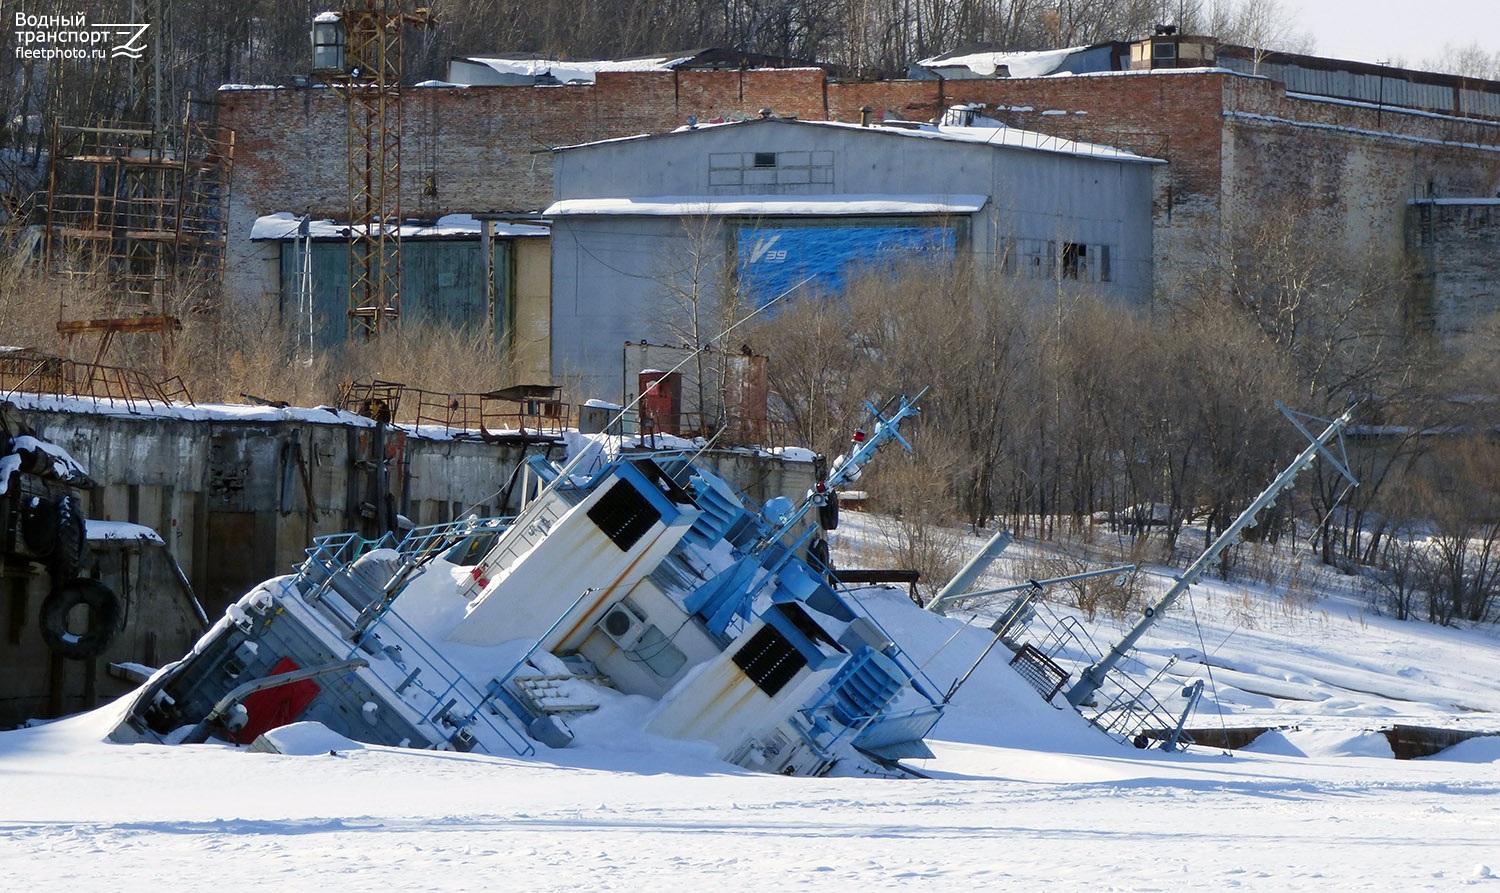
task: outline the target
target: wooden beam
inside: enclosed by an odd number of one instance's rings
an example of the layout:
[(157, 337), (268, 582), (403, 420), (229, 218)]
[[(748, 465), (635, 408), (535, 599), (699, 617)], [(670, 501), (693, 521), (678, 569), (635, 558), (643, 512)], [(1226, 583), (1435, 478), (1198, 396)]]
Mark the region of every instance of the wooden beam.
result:
[(126, 318), (112, 318), (71, 321), (60, 321), (57, 325), (57, 331), (61, 334), (70, 336), (92, 332), (119, 333), (160, 332), (171, 330), (182, 330), (181, 320), (175, 317), (158, 315)]

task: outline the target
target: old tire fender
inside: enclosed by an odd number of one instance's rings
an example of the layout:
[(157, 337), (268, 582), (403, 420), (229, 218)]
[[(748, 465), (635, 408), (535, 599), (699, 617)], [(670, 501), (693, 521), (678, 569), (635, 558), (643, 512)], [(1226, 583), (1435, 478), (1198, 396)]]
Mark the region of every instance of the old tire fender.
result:
[[(68, 659), (83, 660), (98, 656), (106, 650), (119, 632), (121, 605), (115, 593), (99, 581), (81, 578), (65, 582), (53, 589), (42, 603), (40, 615), (41, 635), (50, 649)], [(88, 622), (84, 631), (75, 633), (68, 629), (68, 616), (79, 604), (88, 607)]]

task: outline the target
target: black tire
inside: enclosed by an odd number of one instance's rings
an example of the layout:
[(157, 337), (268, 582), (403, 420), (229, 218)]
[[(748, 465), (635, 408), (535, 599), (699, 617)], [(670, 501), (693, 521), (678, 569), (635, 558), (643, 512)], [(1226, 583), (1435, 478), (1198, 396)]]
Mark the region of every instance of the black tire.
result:
[[(35, 505), (23, 505), (20, 523), (20, 532), (26, 548), (39, 559), (49, 559), (58, 547), (59, 501), (43, 497), (36, 497)], [(23, 504), (31, 498), (23, 495)]]
[(63, 584), (78, 577), (87, 549), (85, 522), (82, 510), (73, 495), (64, 495), (57, 500), (57, 545), (48, 563), (55, 585)]
[[(114, 640), (118, 632), (121, 609), (119, 600), (113, 591), (98, 581), (87, 579), (74, 579), (55, 587), (42, 604), (40, 614), (41, 635), (48, 647), (65, 658), (76, 660), (85, 660), (102, 654)], [(88, 607), (88, 627), (83, 633), (69, 632), (67, 620), (69, 613), (80, 604)]]
[(839, 525), (839, 496), (837, 491), (830, 491), (827, 495), (827, 502), (819, 508), (819, 516), (820, 526), (826, 531), (836, 531)]
[(809, 560), (814, 570), (823, 573), (831, 573), (833, 569), (831, 562), (829, 546), (827, 539), (820, 537), (811, 541), (807, 550)]

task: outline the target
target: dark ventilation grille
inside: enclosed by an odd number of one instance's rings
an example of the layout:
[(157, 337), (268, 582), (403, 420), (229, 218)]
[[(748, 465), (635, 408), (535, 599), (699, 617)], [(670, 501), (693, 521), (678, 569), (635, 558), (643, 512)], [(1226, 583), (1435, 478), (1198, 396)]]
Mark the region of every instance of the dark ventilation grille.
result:
[(775, 152), (755, 152), (753, 158), (753, 166), (756, 168), (773, 168), (777, 167), (777, 157)]
[(1029, 644), (1023, 644), (1015, 654), (1010, 664), (1036, 691), (1049, 701), (1059, 692), (1071, 676), (1043, 653)]
[(749, 642), (732, 656), (734, 663), (760, 688), (769, 696), (773, 697), (807, 664), (806, 660), (781, 633), (772, 627), (766, 626), (750, 638)]
[(622, 551), (629, 551), (661, 517), (659, 511), (647, 501), (645, 497), (629, 483), (622, 481), (617, 483), (608, 491), (588, 510), (587, 515)]

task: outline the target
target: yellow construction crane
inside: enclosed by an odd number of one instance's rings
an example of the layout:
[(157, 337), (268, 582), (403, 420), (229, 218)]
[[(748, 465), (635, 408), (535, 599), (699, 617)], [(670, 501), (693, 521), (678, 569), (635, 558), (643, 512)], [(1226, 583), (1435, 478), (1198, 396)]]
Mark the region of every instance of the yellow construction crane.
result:
[(402, 219), (401, 191), (402, 69), (404, 31), (409, 27), (422, 28), (432, 22), (428, 8), (403, 11), (401, 0), (348, 0), (341, 10), (318, 14), (313, 25), (314, 75), (339, 93), (347, 102), (347, 157), (349, 249), (349, 338), (374, 338), (399, 318), (401, 290), (400, 226)]

